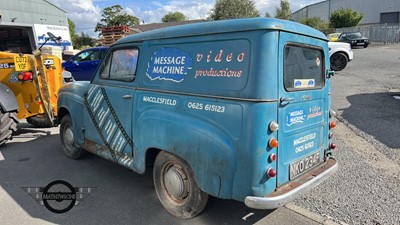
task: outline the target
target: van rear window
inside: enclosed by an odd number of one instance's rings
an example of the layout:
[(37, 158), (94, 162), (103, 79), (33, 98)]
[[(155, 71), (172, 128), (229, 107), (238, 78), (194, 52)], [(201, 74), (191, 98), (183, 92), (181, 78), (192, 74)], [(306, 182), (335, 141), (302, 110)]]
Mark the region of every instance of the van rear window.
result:
[(324, 76), (324, 63), (323, 52), (321, 49), (317, 49), (304, 46), (286, 45), (284, 55), (284, 60), (283, 77), (285, 89), (289, 91), (295, 91), (307, 89), (318, 89), (323, 87), (325, 83)]

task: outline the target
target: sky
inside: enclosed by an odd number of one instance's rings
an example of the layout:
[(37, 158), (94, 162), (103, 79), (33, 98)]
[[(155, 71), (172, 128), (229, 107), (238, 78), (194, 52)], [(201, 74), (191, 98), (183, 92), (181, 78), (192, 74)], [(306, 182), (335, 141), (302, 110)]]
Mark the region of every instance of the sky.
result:
[[(75, 23), (76, 27), (76, 32), (79, 34), (83, 32), (93, 37), (99, 36), (94, 31), (95, 25), (101, 20), (102, 9), (118, 4), (121, 5), (128, 14), (138, 17), (140, 21), (144, 21), (145, 24), (154, 23), (160, 23), (163, 16), (169, 13), (178, 11), (184, 14), (190, 19), (206, 19), (215, 4), (216, 0), (47, 0), (67, 12), (67, 17)], [(280, 0), (253, 0), (257, 9), (260, 11), (263, 17), (267, 11), (272, 16), (274, 16), (276, 9), (280, 4)], [(321, 2), (323, 0), (289, 0), (292, 12), (295, 12), (303, 7), (317, 2)]]

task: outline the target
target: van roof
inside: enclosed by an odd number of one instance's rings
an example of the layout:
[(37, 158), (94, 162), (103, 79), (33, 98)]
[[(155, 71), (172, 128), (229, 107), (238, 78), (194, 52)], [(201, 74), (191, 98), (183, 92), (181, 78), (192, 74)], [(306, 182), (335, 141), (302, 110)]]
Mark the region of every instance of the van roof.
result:
[(321, 32), (308, 26), (291, 21), (271, 18), (250, 18), (248, 19), (234, 19), (228, 20), (210, 21), (197, 23), (163, 28), (149, 31), (128, 36), (117, 41), (116, 44), (156, 39), (161, 39), (177, 37), (194, 36), (209, 34), (235, 32), (239, 31), (262, 30), (278, 30), (296, 33), (321, 39), (327, 41), (327, 37)]

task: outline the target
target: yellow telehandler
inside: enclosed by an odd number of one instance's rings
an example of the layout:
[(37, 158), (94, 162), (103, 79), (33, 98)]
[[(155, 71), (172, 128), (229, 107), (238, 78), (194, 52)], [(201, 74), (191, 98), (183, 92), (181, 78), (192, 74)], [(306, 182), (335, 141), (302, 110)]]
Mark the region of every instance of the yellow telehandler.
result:
[(17, 124), (19, 120), (26, 119), (28, 123), (32, 124), (39, 127), (48, 127), (56, 125), (58, 89), (62, 86), (63, 82), (61, 59), (55, 56), (42, 54), (41, 49), (47, 41), (51, 40), (59, 44), (61, 38), (54, 35), (48, 31), (49, 38), (36, 50), (31, 54), (0, 52), (0, 146), (12, 138), (13, 134), (17, 129)]

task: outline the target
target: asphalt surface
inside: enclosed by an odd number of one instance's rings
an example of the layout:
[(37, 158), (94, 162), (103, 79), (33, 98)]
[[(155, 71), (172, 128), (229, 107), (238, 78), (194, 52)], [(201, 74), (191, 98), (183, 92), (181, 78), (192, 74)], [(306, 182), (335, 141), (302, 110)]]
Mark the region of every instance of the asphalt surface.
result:
[[(66, 157), (62, 151), (60, 145), (58, 128), (50, 128), (44, 129), (34, 128), (23, 122), (19, 126), (19, 134), (10, 142), (6, 146), (0, 147), (0, 224), (4, 225), (19, 224), (137, 224), (223, 224), (255, 224), (259, 225), (292, 224), (302, 225), (335, 224), (330, 218), (318, 215), (295, 205), (291, 204), (276, 210), (256, 210), (248, 208), (241, 202), (210, 198), (205, 211), (196, 218), (189, 220), (179, 220), (171, 216), (164, 210), (155, 193), (150, 169), (143, 176), (94, 155), (88, 154), (80, 160), (72, 160)], [(75, 187), (91, 187), (95, 190), (79, 204), (64, 214), (56, 214), (51, 212), (37, 202), (21, 188), (26, 187), (43, 187), (56, 180), (65, 180)], [(56, 203), (51, 206), (64, 206), (64, 205)]]

